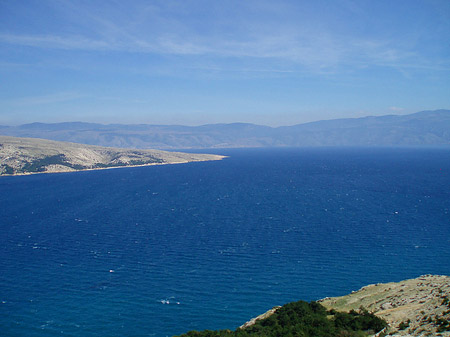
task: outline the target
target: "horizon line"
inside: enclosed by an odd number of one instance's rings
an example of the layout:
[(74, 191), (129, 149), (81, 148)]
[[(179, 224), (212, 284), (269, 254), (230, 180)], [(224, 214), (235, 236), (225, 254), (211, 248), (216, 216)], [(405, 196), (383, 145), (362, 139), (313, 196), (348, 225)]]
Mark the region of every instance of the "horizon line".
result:
[(423, 110), (411, 113), (403, 114), (394, 114), (374, 115), (370, 115), (358, 117), (348, 117), (325, 119), (321, 119), (302, 123), (298, 123), (290, 125), (273, 126), (248, 122), (233, 122), (225, 123), (227, 122), (208, 123), (195, 125), (177, 124), (161, 124), (139, 123), (133, 123), (129, 124), (123, 123), (108, 123), (94, 122), (74, 121), (52, 122), (40, 122), (38, 121), (21, 124), (12, 125), (8, 125), (0, 124), (0, 127), (19, 127), (28, 125), (39, 124), (51, 125), (60, 124), (93, 124), (107, 126), (121, 125), (126, 126), (169, 126), (190, 127), (194, 128), (196, 127), (200, 127), (218, 125), (231, 125), (235, 124), (250, 125), (261, 126), (270, 128), (274, 128), (287, 127), (308, 124), (320, 122), (342, 120), (352, 120), (370, 118), (379, 118), (391, 116), (408, 116), (421, 113), (430, 112), (435, 112), (446, 111), (450, 112), (450, 109), (440, 108), (441, 109), (427, 110)]

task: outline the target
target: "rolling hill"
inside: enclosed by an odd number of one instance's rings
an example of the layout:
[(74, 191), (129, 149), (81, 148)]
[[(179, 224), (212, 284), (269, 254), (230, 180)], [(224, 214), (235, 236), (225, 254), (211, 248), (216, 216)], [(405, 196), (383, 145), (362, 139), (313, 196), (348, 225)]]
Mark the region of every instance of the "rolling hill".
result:
[(103, 146), (111, 146), (123, 148), (162, 149), (261, 147), (296, 147), (319, 146), (450, 146), (450, 110), (437, 110), (433, 111), (424, 111), (407, 115), (390, 115), (374, 117), (328, 120), (314, 122), (290, 126), (272, 127), (245, 123), (213, 124), (199, 126), (153, 125), (142, 124), (134, 125), (112, 124), (107, 125), (91, 123), (74, 122), (49, 124), (43, 123), (34, 123), (17, 126), (0, 126), (0, 134), (19, 137), (31, 137)]

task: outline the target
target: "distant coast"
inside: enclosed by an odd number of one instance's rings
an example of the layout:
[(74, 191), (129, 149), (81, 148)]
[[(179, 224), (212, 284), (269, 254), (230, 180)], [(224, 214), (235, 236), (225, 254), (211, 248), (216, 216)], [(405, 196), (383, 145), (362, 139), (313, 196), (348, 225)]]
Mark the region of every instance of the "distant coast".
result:
[(31, 137), (87, 144), (125, 148), (154, 149), (245, 148), (266, 147), (300, 147), (333, 146), (429, 146), (450, 147), (450, 110), (442, 110), (424, 111), (406, 115), (390, 115), (316, 121), (297, 125), (274, 127), (246, 123), (212, 124), (196, 126), (139, 124), (140, 125), (112, 124), (101, 124), (78, 122), (53, 123), (34, 123), (17, 126), (0, 125), (0, 134), (18, 137)]
[(72, 172), (93, 171), (102, 170), (117, 169), (130, 168), (139, 167), (154, 166), (161, 165), (184, 164), (192, 162), (209, 161), (220, 160), (224, 158), (219, 159), (200, 160), (192, 161), (185, 161), (165, 163), (153, 163), (134, 165), (130, 165), (110, 166), (106, 167), (88, 168), (82, 169), (60, 168), (55, 168), (47, 167), (47, 171), (37, 172), (25, 172), (13, 174), (0, 174), (0, 176), (25, 176), (39, 174), (45, 174), (68, 173)]
[(177, 164), (202, 161), (222, 160), (225, 156), (206, 154), (198, 154), (152, 150), (141, 150), (112, 148), (46, 140), (33, 138), (23, 138), (4, 136), (0, 136), (0, 176), (6, 176), (27, 175), (45, 173), (58, 173), (130, 167), (137, 167), (154, 165)]

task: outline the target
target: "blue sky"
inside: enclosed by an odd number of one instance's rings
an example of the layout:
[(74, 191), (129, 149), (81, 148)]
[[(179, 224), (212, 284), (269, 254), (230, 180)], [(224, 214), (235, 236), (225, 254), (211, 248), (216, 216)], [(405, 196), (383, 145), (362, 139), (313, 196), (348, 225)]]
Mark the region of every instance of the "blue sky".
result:
[(197, 125), (209, 123), (248, 122), (276, 126), (326, 119), (389, 114), (405, 114), (429, 109), (450, 108), (450, 0), (338, 0), (290, 1), (240, 0), (124, 1), (0, 0), (0, 124), (13, 125), (37, 121), (42, 122), (80, 121), (107, 123), (136, 123)]

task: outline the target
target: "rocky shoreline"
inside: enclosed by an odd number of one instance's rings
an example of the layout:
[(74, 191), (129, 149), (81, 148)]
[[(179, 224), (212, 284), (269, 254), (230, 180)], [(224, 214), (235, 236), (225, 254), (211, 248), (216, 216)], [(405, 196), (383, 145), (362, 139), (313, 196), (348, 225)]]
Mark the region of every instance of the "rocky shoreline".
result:
[[(417, 278), (398, 282), (373, 284), (365, 286), (359, 290), (347, 295), (339, 297), (325, 298), (317, 301), (329, 310), (343, 311), (358, 310), (363, 308), (385, 320), (390, 326), (373, 336), (389, 336), (435, 336), (450, 337), (450, 277), (439, 275), (423, 275)], [(277, 306), (242, 325), (241, 329), (247, 328), (254, 325), (256, 321), (269, 317), (281, 307)]]
[(23, 138), (0, 136), (0, 175), (26, 175), (40, 173), (57, 173), (127, 167), (147, 166), (151, 165), (174, 164), (202, 161), (220, 160), (226, 157), (220, 155), (172, 152), (153, 150), (144, 150), (113, 148), (95, 146), (30, 138)]
[(340, 297), (328, 298), (318, 301), (327, 308), (343, 311), (355, 310), (362, 307), (386, 320), (390, 326), (389, 333), (398, 336), (450, 336), (450, 277), (437, 275), (424, 275), (417, 278), (403, 281), (381, 284), (368, 285), (348, 295)]

